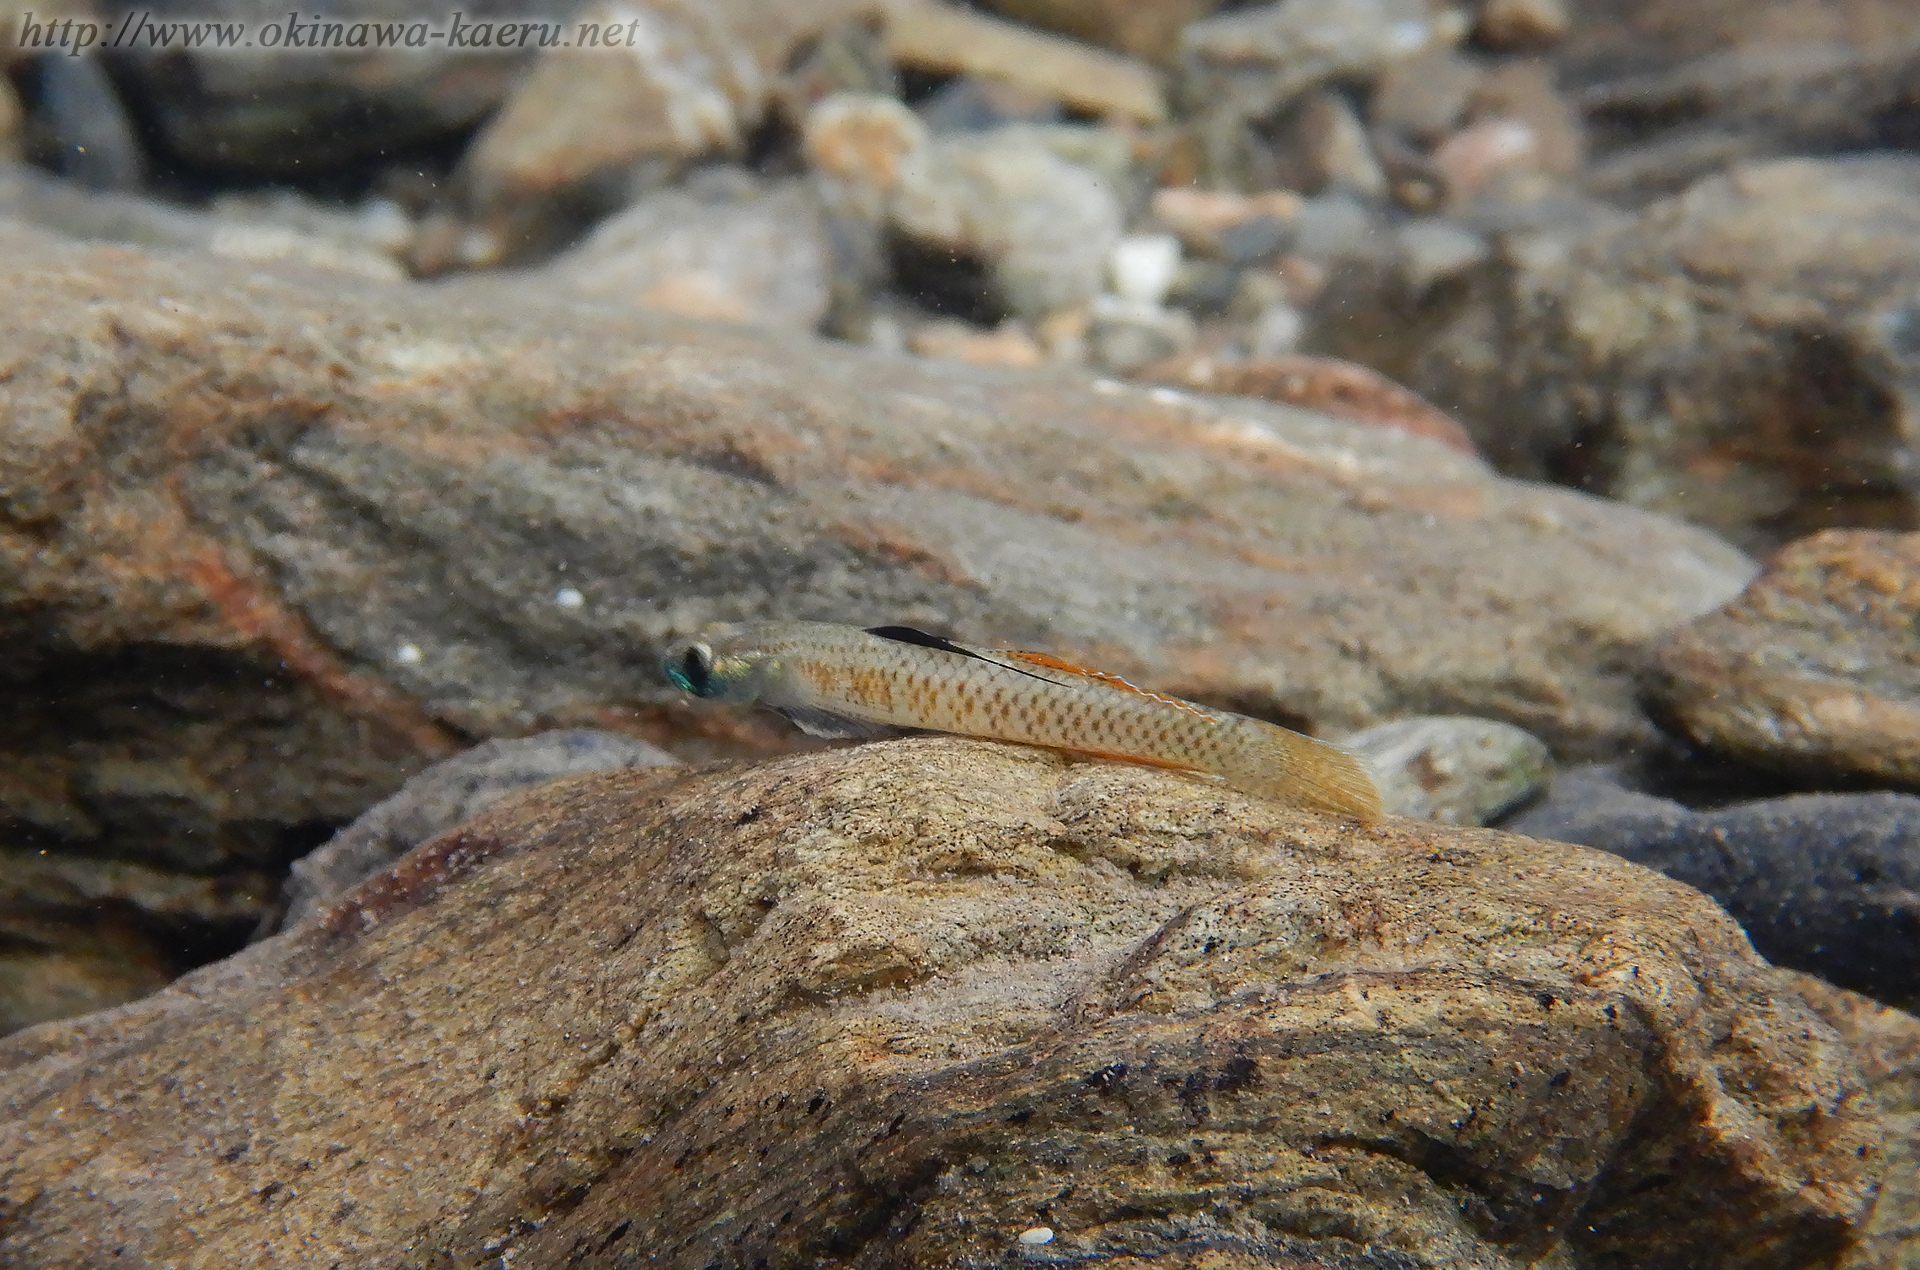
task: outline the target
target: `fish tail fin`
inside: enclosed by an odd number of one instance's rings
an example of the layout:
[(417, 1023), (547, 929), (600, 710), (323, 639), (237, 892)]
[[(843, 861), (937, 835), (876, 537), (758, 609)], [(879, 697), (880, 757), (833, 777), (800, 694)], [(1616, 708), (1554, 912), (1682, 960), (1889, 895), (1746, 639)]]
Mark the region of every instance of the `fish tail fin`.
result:
[(1367, 821), (1379, 820), (1383, 813), (1381, 795), (1364, 761), (1339, 746), (1270, 724), (1249, 720), (1254, 726), (1246, 729), (1242, 760), (1232, 764), (1235, 770), (1221, 773), (1237, 788), (1288, 804), (1310, 806)]

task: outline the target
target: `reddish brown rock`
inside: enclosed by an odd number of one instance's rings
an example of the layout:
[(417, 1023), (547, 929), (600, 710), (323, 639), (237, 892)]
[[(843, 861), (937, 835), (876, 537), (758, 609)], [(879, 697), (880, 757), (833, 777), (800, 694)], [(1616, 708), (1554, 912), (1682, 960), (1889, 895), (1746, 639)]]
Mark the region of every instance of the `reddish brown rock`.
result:
[(1664, 713), (1687, 737), (1743, 761), (1816, 778), (1848, 778), (1920, 786), (1920, 550), (1920, 535), (1830, 530), (1791, 544), (1737, 600), (1678, 629), (1655, 646), (1655, 695)]
[(1019, 1253), (1021, 1231), (1051, 1229), (1047, 1255), (1174, 1264), (1516, 1268), (1531, 1263), (1758, 1269), (1828, 1265), (1862, 1239), (1888, 1130), (1852, 1050), (1699, 894), (1600, 852), (1397, 820), (1368, 827), (1246, 800), (1192, 777), (935, 737), (693, 774), (617, 773), (551, 784), (438, 839), (316, 920), (140, 1003), (0, 1042), (0, 1258), (19, 1264), (664, 1266), (921, 1265)]
[(1359, 423), (1390, 428), (1439, 441), (1471, 454), (1475, 450), (1467, 430), (1444, 412), (1379, 373), (1357, 363), (1329, 357), (1302, 354), (1272, 356), (1243, 361), (1227, 361), (1204, 353), (1164, 360), (1135, 373), (1136, 378), (1182, 385), (1216, 393), (1251, 396), (1311, 409)]

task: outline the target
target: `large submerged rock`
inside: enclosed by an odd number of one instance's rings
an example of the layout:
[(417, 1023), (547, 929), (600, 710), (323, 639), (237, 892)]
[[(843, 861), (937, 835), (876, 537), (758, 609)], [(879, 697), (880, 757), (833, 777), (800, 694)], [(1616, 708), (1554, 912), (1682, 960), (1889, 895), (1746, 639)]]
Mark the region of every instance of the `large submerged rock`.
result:
[(367, 290), (321, 276), (61, 241), (14, 227), (0, 266), (9, 409), (0, 425), (0, 652), (21, 708), (5, 728), (4, 816), (38, 834), (196, 866), (272, 855), (284, 826), (351, 819), (414, 768), (475, 738), (608, 723), (681, 744), (706, 736), (737, 752), (785, 733), (677, 703), (655, 668), (665, 642), (713, 620), (767, 617), (898, 621), (1080, 657), (1161, 688), (1328, 731), (1416, 712), (1465, 711), (1526, 726), (1567, 754), (1602, 753), (1649, 734), (1629, 665), (1644, 641), (1736, 595), (1753, 566), (1711, 534), (1562, 490), (1507, 481), (1453, 447), (1294, 409), (1039, 373), (995, 372), (682, 322), (484, 284)]
[[(712, 620), (785, 618), (914, 623), (963, 637), (1048, 649), (1174, 692), (1329, 733), (1410, 714), (1468, 713), (1524, 726), (1569, 756), (1601, 756), (1651, 734), (1630, 670), (1646, 641), (1737, 594), (1753, 566), (1712, 535), (1565, 491), (1507, 482), (1455, 447), (1294, 409), (1041, 373), (992, 372), (646, 315), (622, 298), (592, 301), (544, 275), (376, 287), (296, 269), (68, 242), (18, 226), (0, 229), (0, 380), (0, 679), (11, 709), (0, 723), (0, 837), (22, 850), (129, 862), (248, 902), (186, 918), (146, 901), (167, 887), (120, 888), (116, 912), (162, 945), (223, 951), (264, 915), (272, 874), (434, 760), (479, 740), (561, 727), (612, 728), (668, 745), (681, 757), (793, 748), (785, 725), (680, 703), (656, 671), (663, 644)], [(94, 919), (93, 900), (39, 885), (0, 893), (0, 919), (20, 931), (64, 931)], [(5, 1019), (47, 1018), (47, 1007), (0, 1003)]]
[(926, 738), (704, 772), (618, 772), (575, 778), (505, 802), (425, 846), (310, 922), (129, 1007), (19, 1034), (0, 1047), (0, 1260), (22, 1265), (339, 1266), (908, 1265), (1023, 1256), (1188, 1265), (1794, 1267), (1829, 1264), (1869, 1230), (1888, 1128), (1852, 1050), (1700, 894), (1602, 852), (1402, 820), (1368, 826), (1247, 800), (1196, 778), (952, 738)]

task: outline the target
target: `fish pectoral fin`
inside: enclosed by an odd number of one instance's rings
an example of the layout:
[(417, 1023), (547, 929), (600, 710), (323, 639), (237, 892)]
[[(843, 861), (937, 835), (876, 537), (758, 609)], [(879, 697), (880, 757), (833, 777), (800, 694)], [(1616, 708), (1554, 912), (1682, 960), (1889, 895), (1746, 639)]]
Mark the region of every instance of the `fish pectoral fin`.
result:
[(903, 730), (892, 726), (853, 719), (824, 710), (810, 707), (780, 706), (776, 710), (807, 734), (822, 739), (870, 739), (900, 735)]

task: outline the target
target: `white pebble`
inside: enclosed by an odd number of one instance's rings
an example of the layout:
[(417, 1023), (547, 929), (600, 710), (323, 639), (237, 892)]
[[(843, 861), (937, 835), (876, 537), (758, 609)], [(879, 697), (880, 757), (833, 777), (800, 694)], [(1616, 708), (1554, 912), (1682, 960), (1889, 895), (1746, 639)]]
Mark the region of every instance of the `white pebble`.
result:
[(1108, 264), (1114, 291), (1122, 298), (1141, 305), (1156, 308), (1162, 304), (1177, 274), (1181, 260), (1180, 240), (1170, 234), (1137, 234), (1122, 237), (1111, 250)]
[(583, 594), (577, 589), (570, 587), (565, 587), (556, 592), (553, 602), (559, 607), (572, 610), (583, 608), (585, 601)]
[(400, 665), (412, 666), (421, 664), (424, 659), (423, 653), (419, 646), (411, 642), (407, 642), (400, 645), (395, 652), (395, 659)]
[(1051, 1242), (1054, 1237), (1054, 1231), (1046, 1227), (1033, 1227), (1020, 1232), (1017, 1238), (1020, 1243), (1027, 1246), (1040, 1246)]
[(1305, 319), (1299, 311), (1284, 301), (1276, 301), (1263, 309), (1254, 325), (1250, 351), (1255, 358), (1275, 357), (1293, 353), (1305, 331)]

